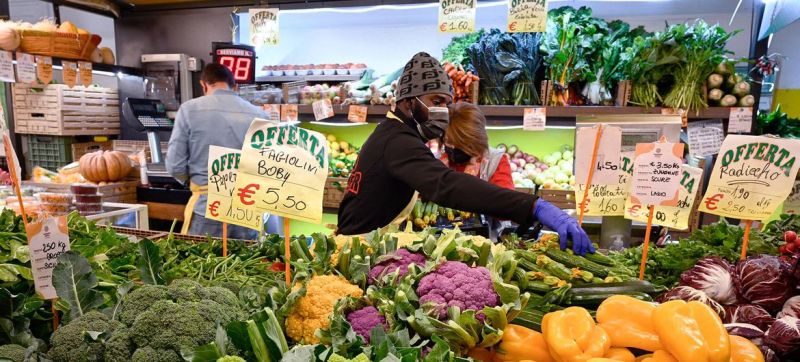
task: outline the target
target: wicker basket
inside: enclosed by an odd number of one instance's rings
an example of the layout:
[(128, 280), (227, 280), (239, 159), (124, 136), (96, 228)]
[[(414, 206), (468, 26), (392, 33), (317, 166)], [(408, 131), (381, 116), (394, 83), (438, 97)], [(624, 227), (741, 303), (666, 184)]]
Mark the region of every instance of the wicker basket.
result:
[(563, 210), (575, 209), (576, 206), (575, 201), (574, 191), (570, 190), (561, 190), (541, 189), (536, 192), (543, 200), (547, 201)]
[(101, 41), (101, 37), (95, 34), (79, 34), (33, 30), (21, 30), (20, 33), (21, 42), (18, 51), (32, 54), (43, 55), (61, 58), (70, 59), (90, 60), (92, 54)]

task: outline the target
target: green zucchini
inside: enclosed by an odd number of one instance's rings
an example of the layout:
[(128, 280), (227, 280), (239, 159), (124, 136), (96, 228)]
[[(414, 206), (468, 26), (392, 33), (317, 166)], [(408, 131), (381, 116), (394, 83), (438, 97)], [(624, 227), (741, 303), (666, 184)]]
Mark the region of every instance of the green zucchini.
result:
[(640, 280), (632, 280), (627, 282), (613, 283), (594, 284), (579, 286), (573, 286), (570, 291), (570, 294), (575, 295), (589, 295), (604, 294), (608, 295), (634, 293), (642, 293), (654, 295), (664, 292), (667, 289), (661, 286), (657, 286), (649, 282)]
[(606, 293), (590, 294), (574, 294), (570, 292), (567, 295), (565, 304), (573, 306), (595, 307), (600, 305), (607, 298), (614, 295), (624, 295), (635, 298), (640, 300), (653, 302), (653, 298), (649, 294), (640, 292), (618, 293), (614, 293), (610, 294)]
[(554, 289), (547, 284), (542, 281), (534, 280), (529, 280), (525, 288), (520, 286), (521, 290), (529, 291), (539, 293), (546, 293)]
[(417, 201), (412, 211), (413, 219), (417, 219), (422, 218), (423, 207), (423, 203), (419, 201)]
[(593, 253), (587, 253), (584, 257), (585, 259), (598, 264), (606, 266), (612, 267), (617, 265), (614, 260), (607, 256), (598, 252)]
[(546, 255), (539, 255), (537, 258), (537, 265), (544, 269), (547, 273), (558, 278), (564, 280), (569, 281), (573, 280), (572, 271), (564, 265), (552, 259)]
[(545, 251), (545, 255), (557, 262), (569, 267), (575, 267), (590, 272), (594, 276), (602, 278), (606, 277), (608, 274), (608, 269), (607, 267), (590, 261), (582, 257), (574, 255), (556, 248), (549, 248)]
[(537, 331), (541, 331), (541, 324), (545, 314), (545, 312), (537, 309), (527, 309), (520, 312), (515, 319), (510, 322), (513, 324), (518, 325)]
[(529, 280), (525, 270), (519, 267), (516, 267), (514, 271), (514, 278), (520, 290), (525, 290), (527, 289), (529, 284)]

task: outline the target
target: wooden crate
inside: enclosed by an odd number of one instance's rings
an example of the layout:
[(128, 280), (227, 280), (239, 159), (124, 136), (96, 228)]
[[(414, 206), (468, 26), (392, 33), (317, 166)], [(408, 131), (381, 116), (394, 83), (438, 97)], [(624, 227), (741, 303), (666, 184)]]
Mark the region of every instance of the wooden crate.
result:
[[(282, 84), (283, 103), (290, 104), (300, 104), (300, 92), (304, 86), (310, 85), (305, 81), (294, 81), (292, 82), (287, 82)], [(289, 97), (294, 96), (291, 98)]]
[(629, 80), (620, 80), (617, 86), (617, 92), (615, 100), (615, 106), (623, 106), (621, 107), (627, 106), (630, 100), (632, 87), (632, 82)]
[(112, 141), (107, 141), (105, 142), (97, 142), (75, 143), (71, 145), (72, 151), (72, 158), (74, 162), (79, 161), (82, 156), (89, 153), (101, 150), (112, 150)]
[(157, 240), (167, 236), (167, 232), (152, 230), (143, 230), (123, 227), (113, 226), (108, 226), (117, 233), (128, 236), (133, 236), (139, 239), (143, 238), (147, 238), (151, 240)]
[[(121, 182), (110, 183), (102, 186), (98, 186), (98, 192), (103, 195), (102, 202), (131, 203), (136, 203), (136, 189), (140, 182), (139, 180), (126, 180)], [(45, 189), (47, 192), (62, 193), (70, 193), (70, 184), (39, 183), (28, 181), (23, 181), (23, 186), (27, 186)]]
[(51, 135), (58, 136), (97, 135), (117, 135), (120, 131), (119, 106), (119, 99), (117, 91), (108, 88), (75, 86), (71, 88), (61, 84), (52, 84), (44, 86), (34, 86), (17, 83), (13, 85), (13, 109), (15, 128), (15, 132), (23, 134)]
[[(136, 153), (143, 149), (148, 162), (152, 162), (151, 153), (148, 141), (130, 140), (113, 140), (112, 143), (111, 149), (116, 151), (120, 151), (129, 154)], [(161, 142), (162, 159), (166, 159), (166, 155), (168, 146), (168, 142)]]
[(344, 196), (347, 186), (348, 178), (342, 177), (329, 177), (326, 181), (323, 199), (323, 208), (338, 208)]
[(543, 80), (541, 84), (540, 100), (542, 105), (546, 106), (550, 106), (551, 96), (553, 89), (553, 85), (552, 81), (548, 80)]
[(574, 194), (574, 190), (558, 190), (540, 189), (537, 193), (543, 200), (547, 201), (556, 206), (564, 210), (573, 209), (576, 207)]

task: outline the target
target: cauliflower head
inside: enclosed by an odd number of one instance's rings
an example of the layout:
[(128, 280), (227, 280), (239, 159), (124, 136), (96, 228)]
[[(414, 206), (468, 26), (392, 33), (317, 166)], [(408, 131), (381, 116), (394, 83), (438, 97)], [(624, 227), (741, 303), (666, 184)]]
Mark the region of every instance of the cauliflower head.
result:
[(382, 326), (384, 330), (388, 330), (388, 325), (384, 316), (373, 306), (367, 306), (365, 307), (351, 312), (346, 315), (346, 319), (350, 324), (354, 331), (364, 339), (367, 344), (370, 340), (370, 333), (373, 328), (377, 326)]
[(223, 356), (225, 357), (218, 358), (216, 362), (246, 362), (246, 360), (238, 356)]
[(449, 307), (457, 307), (461, 310), (475, 310), (479, 311), (488, 306), (493, 307), (499, 304), (499, 296), (495, 291), (489, 270), (483, 267), (472, 268), (462, 262), (454, 261), (448, 261), (441, 264), (437, 269), (421, 278), (416, 290), (420, 300), (420, 304), (430, 303), (434, 305), (439, 318), (444, 318)]
[(329, 317), (332, 312), (337, 301), (342, 298), (349, 296), (357, 298), (363, 296), (363, 291), (357, 286), (350, 284), (344, 277), (332, 275), (318, 275), (311, 278), (306, 284), (306, 294), (299, 298), (286, 320), (286, 331), (289, 337), (295, 341), (310, 344), (320, 343), (315, 334), (316, 330), (329, 327), (330, 323)]
[(111, 320), (104, 314), (96, 311), (92, 311), (81, 316), (73, 320), (68, 324), (62, 326), (55, 331), (51, 337), (51, 348), (48, 354), (55, 361), (74, 362), (80, 362), (93, 359), (104, 354), (104, 342), (99, 338), (94, 341), (86, 337), (85, 332), (96, 332), (112, 334), (116, 329), (122, 327), (121, 323)]
[(7, 360), (13, 362), (24, 362), (25, 356), (26, 348), (22, 346), (14, 344), (9, 344), (5, 345), (0, 345), (0, 360)]
[(408, 266), (413, 263), (419, 266), (424, 266), (426, 259), (423, 254), (413, 253), (406, 249), (399, 249), (393, 254), (393, 258), (385, 260), (373, 266), (370, 270), (368, 277), (368, 284), (373, 285), (384, 276), (399, 270), (399, 277), (401, 278), (407, 274)]

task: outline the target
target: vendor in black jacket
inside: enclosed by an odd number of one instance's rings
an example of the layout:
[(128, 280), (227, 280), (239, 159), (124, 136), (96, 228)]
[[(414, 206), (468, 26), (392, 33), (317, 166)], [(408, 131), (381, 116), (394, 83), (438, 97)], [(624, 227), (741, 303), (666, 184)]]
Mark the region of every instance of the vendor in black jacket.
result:
[(452, 170), (436, 159), (425, 142), (442, 137), (450, 120), (447, 105), (452, 102), (451, 81), (437, 60), (426, 53), (418, 53), (407, 63), (399, 80), (396, 93), (397, 105), (377, 127), (364, 144), (348, 182), (346, 193), (339, 208), (337, 234), (350, 235), (364, 234), (403, 220), (409, 215), (417, 198), (417, 191), (425, 199), (448, 208), (489, 215), (527, 225), (536, 220), (559, 233), (562, 249), (566, 248), (568, 240), (572, 240), (572, 249), (578, 254), (595, 252), (587, 236), (574, 219), (555, 206), (530, 194), (516, 192), (492, 185), (474, 176)]

